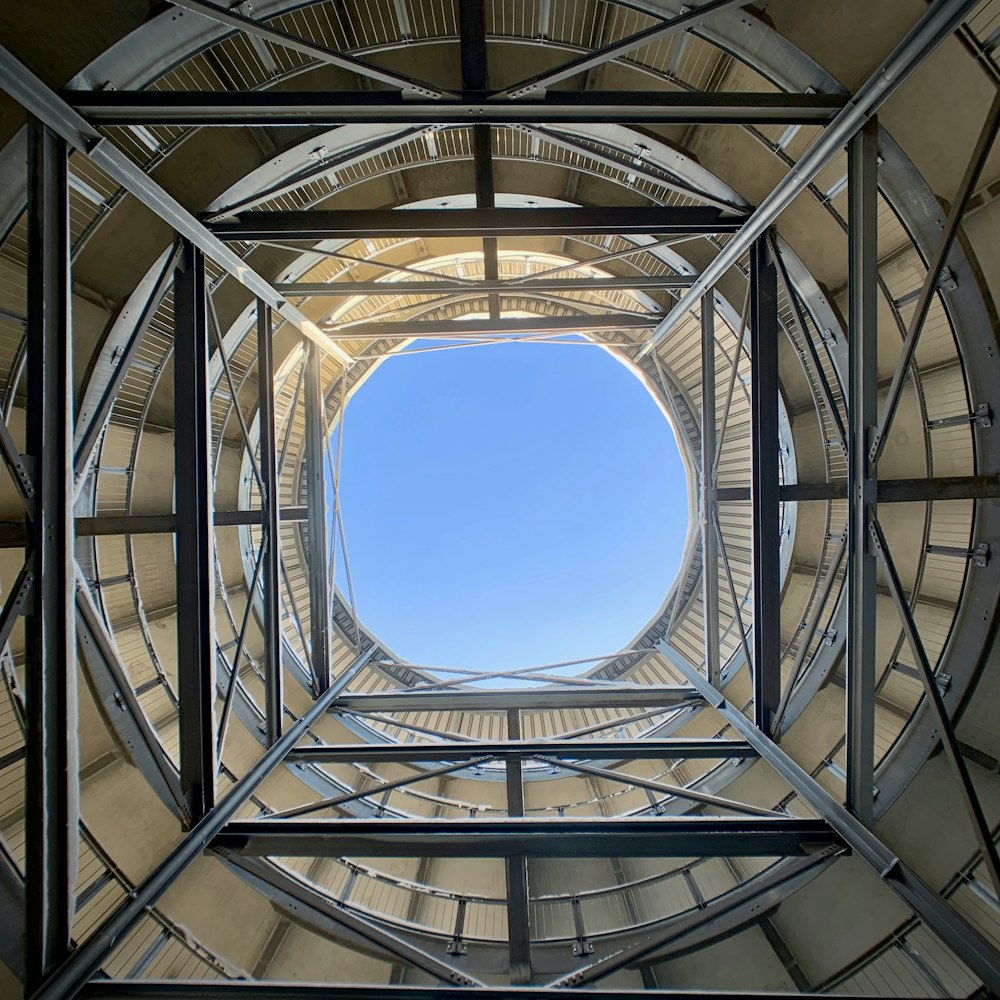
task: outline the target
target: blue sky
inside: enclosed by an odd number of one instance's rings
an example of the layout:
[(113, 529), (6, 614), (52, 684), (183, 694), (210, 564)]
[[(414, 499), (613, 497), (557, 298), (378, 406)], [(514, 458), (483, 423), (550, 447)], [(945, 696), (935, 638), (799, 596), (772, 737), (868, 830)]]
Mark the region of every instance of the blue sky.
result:
[[(492, 669), (533, 665), (609, 653), (625, 645), (659, 606), (680, 565), (687, 520), (686, 486), (673, 432), (643, 386), (628, 370), (595, 346), (503, 344), (390, 358), (349, 401), (344, 428), (341, 499), (359, 617), (397, 654), (412, 663)], [(338, 552), (338, 585), (345, 583)]]

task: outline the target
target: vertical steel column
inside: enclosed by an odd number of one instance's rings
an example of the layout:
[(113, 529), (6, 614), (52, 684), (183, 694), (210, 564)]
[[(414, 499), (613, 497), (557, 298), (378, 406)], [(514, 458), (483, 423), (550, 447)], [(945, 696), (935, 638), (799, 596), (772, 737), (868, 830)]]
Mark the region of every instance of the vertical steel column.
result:
[(326, 425), (321, 373), (321, 352), (315, 344), (309, 343), (306, 347), (305, 376), (305, 415), (308, 546), (312, 665), (319, 693), (326, 691), (331, 682), (331, 620), (332, 612), (328, 576), (329, 563), (326, 487), (324, 468)]
[[(469, 94), (484, 96), (488, 88), (488, 63), (486, 43), (484, 0), (460, 0), (459, 9), (460, 31), (460, 54), (463, 91)], [(491, 140), (492, 130), (489, 124), (476, 124), (472, 126), (476, 205), (480, 208), (493, 208), (495, 204), (495, 189)], [(498, 280), (498, 240), (487, 236), (483, 239), (484, 277), (488, 282)], [(500, 295), (492, 292), (488, 297), (490, 319), (498, 319), (500, 314)]]
[[(491, 140), (492, 131), (489, 125), (478, 124), (473, 126), (474, 153), (476, 189), (476, 206), (482, 208), (495, 208), (495, 188)], [(498, 243), (496, 238), (486, 237), (483, 241), (484, 269), (484, 280), (495, 281), (499, 278)], [(490, 293), (488, 297), (489, 314), (491, 319), (500, 319), (500, 297), (498, 293)]]
[(27, 988), (30, 993), (69, 953), (77, 860), (78, 794), (74, 553), (72, 516), (74, 493), (73, 470), (71, 321), (67, 149), (65, 142), (40, 122), (29, 121), (28, 195), (28, 286), (26, 448), (33, 461), (34, 509), (26, 524), (28, 557), (34, 559), (34, 602), (26, 621), (26, 924), (25, 937)]
[(772, 735), (773, 716), (780, 699), (780, 560), (778, 393), (778, 335), (776, 271), (764, 236), (756, 241), (751, 250), (751, 400), (753, 575), (754, 621), (753, 634), (753, 693), (755, 725), (768, 736)]
[(701, 534), (703, 563), (702, 580), (702, 594), (704, 614), (706, 676), (713, 687), (719, 688), (721, 683), (719, 642), (718, 569), (718, 552), (714, 521), (716, 502), (714, 467), (716, 448), (715, 323), (714, 290), (709, 289), (702, 298), (702, 403), (701, 426)]
[[(505, 858), (510, 974), (512, 984), (528, 984), (531, 976), (530, 943), (530, 924), (527, 867), (527, 859), (522, 857)], [(510, 756), (505, 760), (508, 810), (508, 816), (524, 816), (524, 800), (521, 758)], [(521, 740), (520, 713), (518, 709), (510, 709), (507, 713), (508, 740)]]
[(174, 293), (174, 373), (177, 623), (178, 687), (181, 784), (193, 826), (214, 807), (217, 764), (214, 716), (216, 643), (214, 616), (212, 444), (209, 391), (209, 344), (204, 257), (202, 251), (185, 240), (175, 276)]
[(264, 641), (265, 743), (270, 747), (281, 737), (283, 705), (279, 576), (280, 572), (279, 502), (275, 424), (272, 330), (270, 307), (263, 299), (257, 299), (258, 390), (259, 410), (258, 429), (262, 494), (262, 525), (265, 548), (261, 570), (263, 590), (263, 609), (262, 624)]
[(869, 828), (873, 821), (875, 672), (876, 668), (876, 560), (868, 528), (877, 500), (876, 463), (869, 457), (869, 443), (878, 420), (877, 375), (877, 119), (870, 120), (848, 146), (849, 196), (848, 479), (847, 577), (848, 613), (846, 658), (847, 716), (846, 726), (847, 808)]

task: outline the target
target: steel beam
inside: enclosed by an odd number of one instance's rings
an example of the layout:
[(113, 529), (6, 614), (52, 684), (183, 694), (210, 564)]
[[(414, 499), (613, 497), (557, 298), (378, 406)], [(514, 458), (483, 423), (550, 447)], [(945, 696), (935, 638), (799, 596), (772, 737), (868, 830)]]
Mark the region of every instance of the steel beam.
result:
[(600, 331), (647, 330), (658, 321), (658, 316), (646, 313), (597, 313), (572, 316), (542, 316), (519, 319), (472, 320), (463, 318), (434, 320), (418, 320), (405, 322), (361, 323), (337, 329), (331, 335), (334, 340), (345, 341), (367, 340), (448, 339), (482, 339), (582, 333)]
[(370, 64), (339, 51), (330, 49), (245, 16), (232, 9), (221, 8), (204, 0), (168, 0), (174, 5), (205, 16), (245, 34), (255, 36), (280, 47), (298, 52), (310, 59), (347, 70), (377, 82), (417, 95), (436, 98), (444, 96), (445, 92), (427, 83), (403, 76)]
[(717, 446), (716, 422), (715, 323), (714, 290), (708, 290), (702, 299), (702, 391), (701, 414), (701, 500), (700, 521), (702, 552), (702, 593), (706, 676), (714, 687), (721, 687), (720, 653), (718, 551), (714, 525), (716, 503), (714, 466)]
[(307, 555), (309, 587), (311, 664), (318, 691), (323, 692), (330, 686), (332, 666), (331, 648), (332, 628), (332, 606), (329, 581), (329, 549), (326, 492), (325, 461), (327, 426), (321, 372), (321, 359), (316, 346), (309, 344), (306, 351), (304, 388), (305, 408), (305, 459), (303, 475), (306, 484), (308, 551)]
[(894, 605), (901, 621), (903, 633), (917, 665), (927, 701), (931, 708), (945, 753), (953, 769), (962, 799), (968, 813), (994, 895), (1000, 898), (1000, 859), (992, 830), (978, 797), (935, 676), (909, 605), (884, 534), (876, 516), (872, 516), (870, 524), (872, 542), (879, 561)]
[(868, 526), (877, 504), (877, 469), (869, 457), (868, 443), (877, 421), (878, 334), (877, 329), (877, 232), (878, 206), (877, 149), (878, 121), (873, 118), (851, 140), (848, 150), (849, 219), (848, 443), (848, 486), (847, 567), (848, 613), (846, 663), (847, 704), (846, 737), (846, 805), (866, 827), (873, 824), (874, 793), (876, 650), (876, 560), (870, 544)]
[[(948, 500), (1000, 499), (1000, 475), (990, 475), (884, 480), (876, 481), (876, 496), (878, 504), (895, 503), (928, 502)], [(785, 502), (820, 501), (848, 498), (847, 481), (820, 483), (795, 483), (782, 485), (779, 490), (780, 499)], [(717, 499), (721, 502), (745, 502), (750, 500), (750, 489), (746, 487), (722, 487), (717, 490)]]
[(32, 561), (35, 584), (25, 631), (26, 720), (25, 805), (26, 930), (25, 951), (28, 990), (33, 990), (70, 951), (78, 838), (77, 678), (74, 603), (75, 574), (72, 508), (74, 499), (72, 411), (73, 385), (67, 144), (54, 132), (33, 118), (28, 125), (28, 205), (26, 450), (33, 463), (33, 511), (27, 523), (27, 558)]
[(649, 706), (673, 707), (698, 704), (703, 698), (694, 690), (686, 686), (656, 687), (628, 686), (622, 685), (581, 688), (549, 687), (530, 690), (506, 689), (479, 689), (436, 691), (402, 691), (373, 694), (350, 694), (340, 698), (331, 708), (335, 711), (382, 712), (471, 711), (505, 712), (510, 708), (532, 711), (551, 711), (560, 709)]
[(612, 208), (466, 208), (389, 210), (385, 209), (349, 209), (240, 213), (235, 220), (210, 224), (210, 232), (223, 241), (286, 239), (302, 240), (384, 238), (548, 236), (556, 235), (693, 234), (713, 235), (738, 231), (745, 220), (708, 207), (631, 206)]
[(743, 4), (746, 0), (707, 0), (699, 5), (682, 9), (680, 13), (609, 45), (581, 55), (559, 66), (505, 88), (496, 96), (517, 98), (538, 91), (544, 91), (554, 84), (576, 76), (642, 47), (651, 45), (676, 32), (681, 31), (699, 22), (706, 16), (723, 9)]
[(762, 816), (780, 815), (774, 811), (718, 796), (700, 792), (693, 788), (648, 779), (613, 769), (588, 765), (576, 762), (566, 763), (554, 758), (545, 757), (541, 759), (556, 766), (561, 766), (571, 771), (654, 792), (718, 808), (727, 811), (733, 811), (743, 814)]
[(750, 290), (751, 434), (751, 497), (753, 564), (752, 569), (754, 625), (752, 633), (753, 655), (753, 697), (755, 722), (764, 733), (771, 735), (774, 715), (780, 700), (780, 603), (779, 406), (777, 286), (776, 268), (764, 237), (754, 244), (751, 256)]
[[(262, 628), (264, 644), (263, 662), (265, 697), (265, 742), (269, 747), (280, 738), (283, 719), (283, 685), (281, 651), (279, 497), (275, 429), (275, 415), (272, 332), (270, 307), (263, 300), (257, 299), (258, 404), (258, 430), (261, 484), (261, 521), (265, 546), (261, 571), (262, 585)], [(251, 592), (247, 599), (252, 602), (256, 596)]]
[(26, 513), (30, 516), (34, 498), (34, 485), (24, 458), (17, 449), (5, 420), (0, 419), (0, 458), (10, 474), (11, 480), (24, 506)]
[(410, 100), (395, 92), (293, 92), (272, 90), (241, 92), (67, 91), (61, 95), (69, 105), (95, 125), (288, 126), (332, 127), (352, 122), (466, 126), (471, 123), (492, 125), (604, 123), (610, 121), (658, 124), (828, 124), (848, 102), (847, 95), (734, 92), (720, 93), (629, 91), (554, 91), (536, 99), (514, 100), (466, 98), (459, 100)]
[[(89, 1000), (143, 1000), (147, 998), (174, 1000), (216, 1000), (222, 998), (245, 1000), (249, 996), (264, 1000), (399, 1000), (441, 1000), (442, 990), (437, 986), (408, 986), (386, 985), (362, 986), (332, 986), (328, 984), (291, 982), (220, 980), (136, 980), (97, 980), (87, 985), (81, 996)], [(587, 989), (587, 1000), (747, 1000), (746, 991), (718, 991)], [(506, 987), (492, 986), (469, 988), (449, 987), (445, 995), (456, 1000), (550, 1000), (553, 991), (545, 987)], [(753, 991), (753, 1000), (786, 1000), (791, 995), (786, 992)], [(868, 1000), (863, 996), (837, 993), (838, 1000)], [(795, 998), (821, 995), (794, 993)]]
[[(64, 1000), (77, 995), (96, 973), (105, 959), (131, 929), (172, 885), (254, 793), (259, 786), (281, 763), (288, 752), (328, 710), (342, 688), (338, 681), (312, 704), (305, 713), (288, 728), (278, 742), (264, 752), (219, 804), (212, 809), (154, 869), (69, 956), (41, 985), (31, 1000)], [(349, 680), (367, 664), (370, 654), (364, 654), (342, 675)]]
[(341, 349), (329, 341), (312, 321), (286, 302), (261, 275), (217, 238), (191, 213), (159, 185), (124, 153), (18, 60), (5, 47), (0, 46), (0, 87), (75, 148), (85, 154), (111, 178), (172, 227), (176, 232), (199, 248), (254, 294), (268, 302), (281, 316), (324, 350), (347, 365), (353, 360)]
[(807, 804), (820, 815), (854, 852), (891, 888), (903, 899), (924, 922), (968, 967), (994, 993), (1000, 993), (1000, 952), (911, 870), (869, 829), (855, 817), (721, 694), (710, 687), (686, 661), (667, 647), (661, 647), (665, 656), (702, 694), (709, 705), (723, 717), (742, 738), (746, 739)]
[(213, 496), (209, 350), (204, 255), (198, 248), (185, 240), (175, 275), (174, 294), (174, 387), (178, 700), (181, 785), (193, 824), (201, 820), (214, 806), (217, 765), (214, 710), (216, 653), (215, 648), (213, 542)]
[[(175, 514), (107, 515), (76, 518), (76, 534), (81, 537), (95, 537), (131, 534), (169, 534), (176, 530), (177, 519)], [(252, 508), (241, 510), (214, 510), (213, 521), (216, 527), (227, 526), (262, 525), (263, 509)], [(307, 507), (280, 507), (278, 514), (280, 522), (306, 521), (308, 517)]]
[[(641, 275), (633, 277), (605, 276), (594, 275), (553, 278), (532, 278), (509, 280), (461, 281), (448, 279), (385, 281), (337, 281), (326, 283), (292, 282), (275, 284), (275, 288), (281, 295), (296, 296), (346, 297), (353, 296), (380, 296), (462, 294), (545, 294), (574, 291), (618, 291), (675, 289), (689, 287), (695, 279), (693, 275)], [(579, 266), (583, 268), (588, 265), (584, 260)]]
[(938, 248), (928, 264), (928, 269), (916, 303), (904, 341), (899, 361), (893, 374), (879, 421), (869, 443), (870, 458), (877, 462), (885, 446), (885, 440), (895, 415), (923, 327), (939, 285), (940, 275), (956, 237), (970, 197), (975, 192), (983, 169), (994, 145), (1000, 125), (1000, 90), (995, 96), (959, 188), (955, 195)]
[[(509, 972), (512, 985), (528, 984), (531, 979), (531, 939), (528, 870), (527, 856), (505, 857), (505, 878), (507, 901)], [(523, 817), (525, 812), (522, 758), (516, 755), (510, 755), (505, 758), (505, 773), (507, 808), (508, 817)], [(518, 709), (509, 709), (507, 713), (507, 728), (509, 741), (518, 741), (522, 739), (520, 713)]]
[(151, 788), (167, 806), (185, 819), (190, 820), (187, 802), (182, 792), (177, 772), (134, 693), (126, 668), (120, 659), (113, 640), (109, 635), (82, 575), (78, 580), (76, 591), (76, 632), (79, 642), (80, 654), (87, 668), (87, 680), (112, 729), (117, 735), (135, 766), (140, 770)]
[(937, 0), (925, 12), (888, 57), (862, 85), (844, 108), (813, 142), (785, 177), (764, 200), (736, 236), (703, 271), (699, 278), (662, 322), (639, 354), (639, 360), (652, 349), (696, 306), (707, 289), (715, 286), (776, 220), (784, 210), (815, 178), (827, 163), (838, 155), (848, 141), (899, 87), (925, 58), (959, 26), (964, 18), (977, 6), (978, 0)]
[(289, 754), (289, 761), (329, 764), (348, 762), (428, 762), (470, 760), (485, 756), (519, 759), (541, 755), (548, 757), (580, 760), (699, 759), (741, 759), (757, 757), (756, 752), (744, 741), (717, 739), (678, 738), (631, 740), (524, 740), (513, 738), (506, 741), (494, 742), (430, 743), (321, 745), (296, 749)]
[(77, 477), (84, 477), (109, 417), (120, 387), (131, 367), (151, 323), (172, 282), (180, 247), (172, 247), (162, 255), (162, 263), (159, 270), (147, 276), (118, 312), (110, 328), (113, 333), (118, 324), (128, 322), (127, 316), (137, 310), (130, 332), (115, 359), (115, 365), (99, 398), (92, 407), (84, 406), (79, 415), (76, 432), (75, 471)]
[(840, 838), (824, 820), (791, 818), (661, 816), (637, 819), (529, 819), (517, 817), (498, 820), (362, 820), (346, 819), (324, 820), (268, 819), (229, 823), (212, 842), (214, 849), (238, 855), (297, 857), (429, 857), (528, 858), (607, 857), (612, 844), (614, 855), (622, 857), (767, 857), (801, 855), (831, 846), (843, 846)]
[(799, 859), (786, 859), (782, 864), (772, 866), (751, 879), (693, 909), (646, 929), (635, 929), (624, 947), (599, 957), (572, 972), (546, 984), (549, 988), (577, 987), (598, 981), (624, 968), (633, 968), (641, 961), (657, 963), (705, 946), (747, 927), (760, 913), (771, 910), (830, 866), (843, 852), (833, 848)]
[[(421, 970), (431, 977), (451, 987), (462, 986), (482, 987), (483, 983), (427, 950), (417, 946), (401, 934), (394, 933), (351, 906), (346, 906), (326, 893), (268, 863), (255, 858), (229, 857), (224, 860), (248, 884), (294, 918), (298, 924), (328, 936), (339, 935), (352, 950), (360, 946), (381, 956), (389, 956)], [(253, 991), (259, 981), (244, 983)]]

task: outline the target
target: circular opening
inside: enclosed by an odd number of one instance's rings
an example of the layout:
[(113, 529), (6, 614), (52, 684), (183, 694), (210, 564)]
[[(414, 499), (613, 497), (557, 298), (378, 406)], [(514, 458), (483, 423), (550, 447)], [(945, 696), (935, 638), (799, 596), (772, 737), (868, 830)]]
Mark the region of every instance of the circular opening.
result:
[[(350, 400), (344, 425), (340, 481), (340, 500), (358, 617), (384, 644), (413, 664), (491, 670), (600, 657), (623, 649), (659, 609), (678, 570), (688, 527), (687, 478), (671, 425), (640, 379), (604, 350), (580, 337), (571, 344), (511, 343), (419, 352), (432, 344), (412, 344), (404, 356), (388, 358)], [(338, 585), (346, 595), (348, 582), (342, 552), (335, 567)]]

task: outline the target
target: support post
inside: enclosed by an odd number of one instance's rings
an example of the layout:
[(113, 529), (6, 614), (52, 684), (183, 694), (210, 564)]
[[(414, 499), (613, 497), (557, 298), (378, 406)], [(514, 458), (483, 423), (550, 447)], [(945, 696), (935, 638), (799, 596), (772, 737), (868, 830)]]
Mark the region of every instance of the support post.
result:
[(753, 583), (754, 617), (753, 640), (753, 694), (755, 723), (762, 732), (771, 737), (773, 720), (780, 698), (780, 561), (778, 394), (778, 337), (776, 269), (770, 257), (765, 236), (755, 242), (751, 250), (751, 392)]
[(849, 379), (848, 402), (848, 509), (847, 554), (848, 616), (846, 656), (847, 716), (846, 728), (847, 768), (846, 806), (866, 827), (873, 823), (875, 673), (876, 669), (876, 560), (867, 528), (877, 506), (876, 462), (869, 455), (869, 443), (877, 422), (877, 119), (871, 119), (849, 144), (849, 322), (848, 355)]
[(47, 127), (32, 119), (29, 124), (28, 278), (26, 448), (33, 461), (34, 510), (27, 522), (27, 557), (34, 560), (34, 601), (26, 622), (25, 647), (26, 670), (26, 960), (27, 988), (30, 993), (69, 953), (77, 861), (78, 821), (78, 764), (75, 743), (77, 726), (74, 585), (72, 388), (69, 205), (66, 143)]
[[(531, 975), (529, 909), (527, 859), (523, 857), (509, 857), (505, 859), (510, 975), (512, 985), (523, 985), (529, 983)], [(524, 799), (521, 758), (509, 758), (506, 762), (506, 776), (508, 816), (524, 817)], [(520, 713), (518, 709), (509, 709), (507, 713), (508, 739), (521, 740)]]
[(712, 687), (719, 688), (721, 683), (719, 640), (718, 569), (718, 550), (714, 526), (715, 496), (716, 413), (715, 328), (714, 290), (709, 289), (702, 299), (702, 402), (701, 425), (701, 533), (703, 566), (702, 575), (702, 589), (706, 674)]
[(262, 525), (265, 548), (261, 567), (263, 602), (262, 628), (264, 637), (265, 743), (271, 747), (280, 737), (282, 729), (283, 695), (282, 684), (280, 598), (280, 563), (279, 502), (275, 429), (272, 328), (270, 308), (264, 299), (257, 299), (258, 378), (260, 474), (262, 482)]
[[(460, 31), (460, 51), (463, 93), (483, 97), (488, 89), (488, 64), (484, 5), (482, 0), (460, 0), (459, 9)], [(472, 125), (476, 208), (495, 208), (495, 190), (491, 138), (492, 130), (488, 123)], [(496, 237), (484, 237), (483, 242), (484, 279), (495, 282), (498, 277), (498, 247)], [(487, 296), (490, 319), (499, 319), (499, 295), (491, 293)]]
[(214, 807), (217, 764), (214, 711), (215, 685), (214, 575), (213, 570), (213, 499), (209, 367), (209, 346), (204, 255), (194, 244), (184, 240), (174, 286), (174, 378), (178, 688), (181, 783), (192, 827)]
[(305, 400), (305, 432), (306, 442), (305, 467), (308, 520), (308, 548), (311, 640), (311, 661), (318, 693), (326, 691), (331, 682), (331, 606), (328, 568), (329, 556), (324, 453), (326, 429), (321, 373), (321, 354), (311, 342), (306, 347), (304, 396)]

